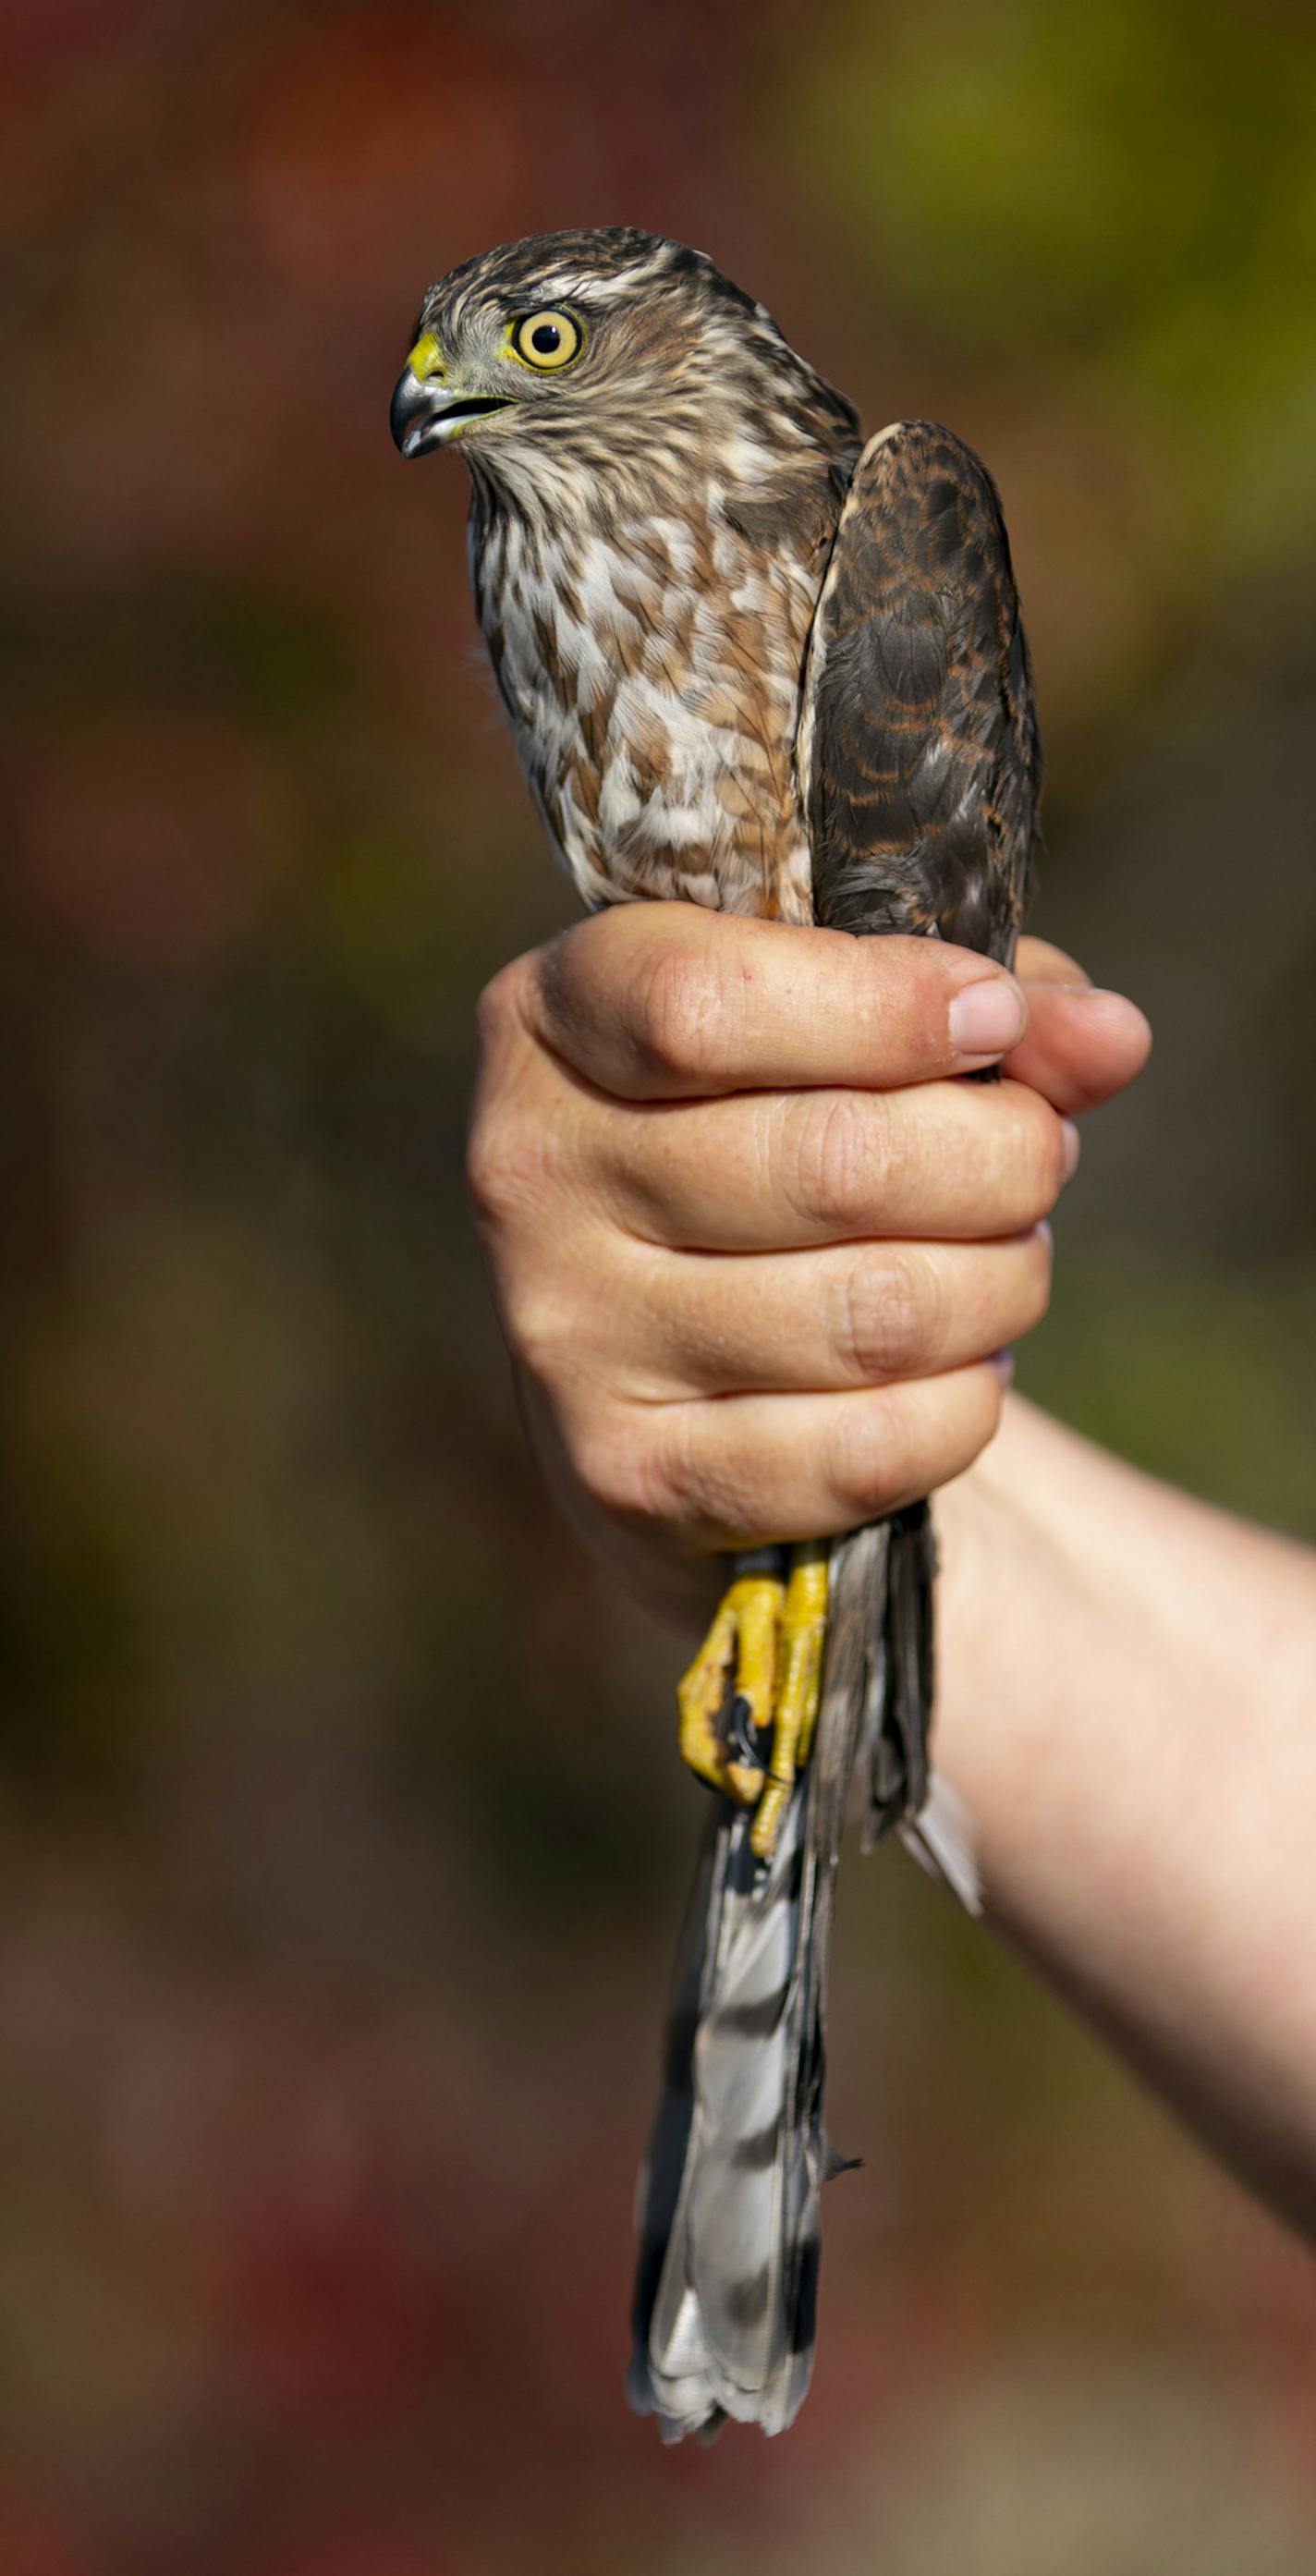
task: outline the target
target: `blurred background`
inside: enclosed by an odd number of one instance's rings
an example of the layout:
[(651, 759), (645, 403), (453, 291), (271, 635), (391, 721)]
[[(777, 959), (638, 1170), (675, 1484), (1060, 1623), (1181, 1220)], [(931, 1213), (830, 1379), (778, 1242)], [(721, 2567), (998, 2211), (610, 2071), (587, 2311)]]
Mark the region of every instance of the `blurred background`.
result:
[(621, 2404), (632, 2185), (697, 1807), (669, 1743), (676, 1645), (605, 1593), (554, 1523), (527, 1464), (462, 1200), (474, 998), (495, 967), (572, 916), (517, 777), (466, 599), (459, 464), (404, 471), (387, 436), (388, 394), (427, 280), (494, 240), (557, 224), (632, 220), (708, 247), (878, 424), (907, 412), (945, 417), (986, 454), (1002, 484), (1035, 651), (1050, 770), (1041, 928), (1150, 1010), (1159, 1050), (1137, 1095), (1098, 1120), (1062, 1215), (1056, 1312), (1022, 1358), (1024, 1387), (1122, 1451), (1237, 1507), (1316, 1537), (1310, 1320), (1316, 1275), (1315, 876), (1309, 815), (1316, 531), (1316, 33), (1299, 0), (1086, 0), (1086, 6), (669, 0), (662, 9), (321, 5), (299, 0), (54, 0), (7, 17), (1, 218), (9, 250), (3, 644), (13, 757), (4, 943), (4, 1682), (0, 1772), (0, 2566), (7, 2576), (776, 2576), (795, 2567), (904, 2576), (1283, 2576), (1316, 2564), (1316, 2274), (1018, 1968), (895, 1861), (842, 1875), (832, 2128), (866, 2167), (829, 2197), (820, 2366), (791, 2438), (667, 2454)]

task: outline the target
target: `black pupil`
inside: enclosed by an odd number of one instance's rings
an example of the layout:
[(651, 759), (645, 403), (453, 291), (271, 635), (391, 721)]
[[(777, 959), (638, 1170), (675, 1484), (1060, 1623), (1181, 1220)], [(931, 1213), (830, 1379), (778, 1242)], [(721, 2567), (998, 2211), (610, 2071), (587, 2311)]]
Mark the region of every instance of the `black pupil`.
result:
[(551, 354), (557, 350), (561, 344), (562, 335), (559, 326), (550, 322), (544, 322), (537, 325), (531, 333), (531, 345), (537, 353), (545, 355)]

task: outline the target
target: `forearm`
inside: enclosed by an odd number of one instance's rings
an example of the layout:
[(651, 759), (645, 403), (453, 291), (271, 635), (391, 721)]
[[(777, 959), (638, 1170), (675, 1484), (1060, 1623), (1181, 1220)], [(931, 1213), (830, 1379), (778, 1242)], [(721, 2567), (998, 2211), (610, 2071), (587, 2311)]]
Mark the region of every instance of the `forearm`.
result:
[(973, 1814), (989, 1912), (1268, 2199), (1316, 2234), (1316, 1973), (1312, 1972), (1316, 1799), (1316, 1561), (1308, 1551), (1218, 1513), (1140, 1475), (1013, 1399), (996, 1445), (937, 1504), (944, 1564), (937, 1760)]

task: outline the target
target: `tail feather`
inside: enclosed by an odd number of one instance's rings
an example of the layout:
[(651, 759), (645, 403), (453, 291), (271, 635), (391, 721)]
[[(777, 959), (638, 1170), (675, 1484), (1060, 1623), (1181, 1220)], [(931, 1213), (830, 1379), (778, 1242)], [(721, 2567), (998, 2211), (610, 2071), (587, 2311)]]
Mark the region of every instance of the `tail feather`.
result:
[[(663, 2084), (636, 2193), (636, 2227), (640, 2241), (632, 2314), (633, 2354), (627, 2382), (628, 2399), (636, 2413), (652, 2412), (657, 2401), (648, 2362), (650, 2329), (676, 2229), (687, 2169), (694, 2112), (693, 2052), (717, 1947), (729, 1846), (724, 1809), (718, 1810), (706, 1831), (678, 1945), (675, 1977), (666, 2030)], [(676, 2382), (690, 2376), (690, 2359), (673, 2334), (666, 2346), (667, 2369)]]
[(971, 1821), (960, 1799), (944, 1776), (932, 1775), (926, 1801), (919, 1813), (906, 1819), (899, 1828), (900, 1839), (920, 1865), (949, 1888), (969, 1915), (980, 1916), (983, 1906), (982, 1886), (974, 1852)]
[[(809, 2121), (798, 2096), (812, 2055), (804, 2027), (812, 1984), (804, 1955), (812, 1939), (813, 1913), (802, 1837), (807, 1789), (802, 1782), (790, 1804), (772, 1863), (760, 1871), (748, 1847), (749, 1813), (723, 1801), (707, 1840), (700, 1877), (716, 1901), (692, 1908), (680, 1964), (673, 2036), (682, 2020), (681, 2001), (698, 1985), (703, 2002), (687, 2047), (674, 2045), (642, 2190), (641, 2251), (630, 2395), (641, 2411), (657, 2411), (666, 2438), (715, 2429), (726, 2414), (781, 2430), (804, 2393), (792, 2394), (794, 2348), (800, 2335), (799, 2266), (814, 2186)], [(683, 2134), (685, 2155), (673, 2195), (671, 2146)]]
[(709, 1823), (678, 1955), (663, 2086), (637, 2202), (640, 2239), (628, 2395), (637, 2412), (656, 2413), (665, 2440), (714, 2435), (727, 2416), (779, 2433), (791, 2423), (808, 2389), (814, 2353), (821, 2184), (842, 2167), (823, 2131), (826, 1989), (837, 1863), (852, 1777), (861, 1756), (868, 1772), (866, 1844), (899, 1830), (917, 1856), (977, 1911), (977, 1881), (965, 1818), (944, 1783), (930, 1781), (926, 1746), (932, 1684), (932, 1592), (935, 1558), (926, 1504), (839, 1540), (832, 1553), (825, 1683), (811, 1762), (792, 1794), (772, 1861), (756, 1864), (749, 1846), (750, 1812), (722, 1799)]
[(629, 2394), (638, 2411), (657, 2413), (666, 2439), (714, 2431), (727, 2415), (777, 2433), (792, 2422), (810, 2382), (814, 2349), (821, 2184), (841, 2166), (823, 2130), (826, 1988), (835, 1876), (848, 1793), (867, 1709), (874, 1601), (885, 1578), (887, 1532), (877, 1524), (838, 1545), (833, 1561), (826, 1676), (812, 1761), (791, 1798), (772, 1861), (760, 1868), (749, 1851), (749, 1813), (723, 1801), (709, 1828), (679, 1956), (665, 2081), (640, 2194), (640, 2247)]
[(981, 1913), (981, 1888), (973, 1850), (971, 1820), (947, 1781), (930, 1773), (929, 1732), (935, 1682), (934, 1641), (934, 1595), (937, 1555), (929, 1505), (925, 1500), (892, 1517), (884, 1610), (880, 1623), (880, 1718), (870, 1739), (870, 1802), (863, 1847), (869, 1851), (895, 1827), (905, 1846), (930, 1874), (942, 1880), (971, 1915)]
[(888, 1539), (881, 1595), (867, 1604), (872, 1665), (866, 1731), (871, 1797), (863, 1842), (868, 1851), (924, 1806), (929, 1788), (928, 1737), (934, 1687), (933, 1604), (936, 1558), (929, 1506), (924, 1500), (894, 1515), (884, 1526)]

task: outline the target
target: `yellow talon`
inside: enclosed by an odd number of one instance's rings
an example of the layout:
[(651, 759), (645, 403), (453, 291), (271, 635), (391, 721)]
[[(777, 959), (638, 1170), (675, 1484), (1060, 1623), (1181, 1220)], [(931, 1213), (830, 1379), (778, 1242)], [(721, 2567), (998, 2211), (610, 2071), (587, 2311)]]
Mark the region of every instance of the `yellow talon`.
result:
[(717, 1724), (725, 1694), (726, 1675), (735, 1644), (735, 1621), (728, 1594), (723, 1600), (699, 1652), (678, 1684), (679, 1742), (682, 1758), (698, 1776), (719, 1788), (722, 1784), (724, 1761)]
[[(824, 1541), (792, 1548), (788, 1582), (777, 1572), (781, 1552), (765, 1550), (741, 1559), (701, 1649), (678, 1686), (681, 1754), (691, 1769), (711, 1785), (756, 1811), (750, 1834), (751, 1849), (760, 1860), (771, 1857), (797, 1776), (809, 1759), (819, 1707), (828, 1600), (830, 1548)], [(771, 1745), (766, 1768), (749, 1751), (758, 1741)]]
[(758, 1804), (750, 1836), (751, 1848), (761, 1860), (771, 1856), (793, 1786), (810, 1753), (819, 1705), (827, 1610), (830, 1549), (826, 1542), (805, 1544), (793, 1549), (778, 1646), (780, 1679), (775, 1702), (769, 1777)]
[(765, 1734), (771, 1728), (779, 1642), (787, 1590), (778, 1572), (757, 1570), (737, 1574), (724, 1596), (703, 1645), (678, 1686), (680, 1752), (689, 1766), (702, 1778), (748, 1806), (758, 1799), (764, 1780), (763, 1766), (734, 1758), (728, 1751), (724, 1718), (729, 1686), (734, 1677), (734, 1701), (743, 1703), (741, 1732), (748, 1728)]

